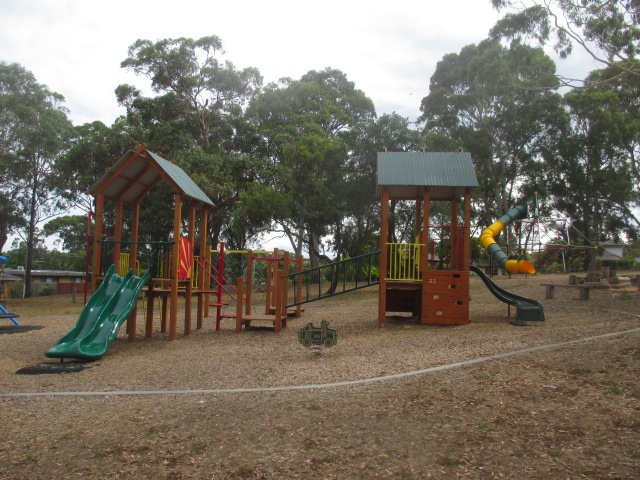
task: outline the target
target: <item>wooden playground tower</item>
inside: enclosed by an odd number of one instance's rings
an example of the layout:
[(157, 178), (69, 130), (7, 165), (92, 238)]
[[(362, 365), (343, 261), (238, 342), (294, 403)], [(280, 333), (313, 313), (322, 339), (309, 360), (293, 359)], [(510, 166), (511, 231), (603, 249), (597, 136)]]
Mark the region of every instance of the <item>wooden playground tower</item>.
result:
[[(470, 222), (471, 212), (471, 190), (478, 185), (470, 154), (465, 152), (379, 152), (377, 159), (378, 182), (377, 195), (381, 200), (381, 217), (379, 270), (380, 274), (378, 321), (380, 327), (386, 326), (386, 312), (410, 312), (419, 317), (421, 323), (447, 325), (469, 323)], [(417, 241), (412, 244), (389, 243), (390, 201), (415, 201)], [(448, 229), (449, 239), (448, 259), (444, 268), (436, 269), (435, 254), (430, 237), (430, 231), (436, 229)], [(432, 225), (430, 217), (431, 204), (436, 201), (450, 203), (450, 225)], [(460, 215), (463, 221), (459, 224)]]
[[(121, 252), (128, 251), (128, 268), (137, 269), (140, 243), (138, 239), (141, 200), (163, 180), (174, 190), (174, 205), (173, 242), (163, 243), (170, 249), (159, 269), (156, 264), (147, 266), (155, 270), (147, 288), (147, 318), (145, 329), (147, 338), (151, 336), (152, 328), (154, 297), (160, 297), (163, 301), (163, 329), (167, 308), (169, 313), (169, 340), (175, 340), (177, 333), (178, 299), (180, 286), (184, 289), (185, 309), (184, 334), (189, 334), (192, 328), (191, 301), (193, 296), (197, 297), (198, 306), (197, 328), (202, 327), (206, 303), (211, 292), (203, 288), (193, 289), (191, 264), (182, 266), (187, 272), (180, 276), (180, 249), (186, 242), (180, 242), (183, 217), (183, 204), (188, 206), (186, 238), (191, 245), (195, 243), (196, 214), (200, 211), (200, 225), (199, 248), (202, 253), (208, 251), (206, 235), (209, 209), (214, 204), (182, 169), (147, 149), (143, 144), (124, 154), (88, 192), (95, 197), (95, 222), (92, 249), (92, 291), (96, 290), (110, 264), (120, 264)], [(106, 199), (115, 204), (115, 224), (112, 238), (106, 239), (103, 223)], [(123, 222), (125, 205), (131, 209), (130, 240), (123, 240)], [(135, 339), (137, 313), (135, 308), (127, 320), (127, 331), (129, 342)], [(204, 271), (199, 270), (198, 286), (205, 286)], [(104, 251), (107, 244), (114, 248), (109, 252)]]
[[(238, 290), (224, 278), (224, 242), (220, 246), (216, 266), (211, 263), (213, 252), (207, 241), (208, 212), (214, 204), (182, 169), (147, 149), (146, 145), (141, 145), (126, 153), (88, 192), (95, 197), (95, 221), (92, 246), (92, 288), (94, 292), (111, 264), (115, 264), (121, 276), (130, 268), (139, 275), (141, 260), (144, 268), (153, 271), (152, 277), (143, 291), (146, 300), (145, 337), (152, 337), (155, 299), (161, 299), (161, 331), (169, 333), (169, 340), (177, 339), (178, 311), (178, 297), (184, 297), (184, 336), (192, 331), (192, 298), (197, 298), (197, 329), (201, 329), (211, 307), (215, 307), (215, 326), (219, 331), (221, 318), (236, 318), (236, 330), (241, 332), (242, 326), (248, 327), (253, 322), (271, 323), (277, 333), (286, 323), (287, 315), (301, 316), (301, 306), (290, 312), (286, 309), (288, 285), (282, 278), (289, 273), (290, 265), (295, 264), (298, 272), (302, 270), (302, 257), (291, 259), (286, 251), (281, 258), (276, 250), (272, 254), (265, 252), (260, 256), (248, 251), (247, 280), (239, 279)], [(140, 201), (163, 180), (174, 190), (173, 242), (139, 242)], [(251, 279), (255, 260), (267, 262), (266, 299), (263, 315), (253, 312)], [(106, 237), (103, 224), (106, 200), (115, 205), (115, 217), (113, 237)], [(137, 313), (135, 308), (127, 319), (127, 333), (129, 341), (135, 340)], [(130, 239), (123, 239), (124, 207), (131, 208)], [(198, 212), (200, 217), (198, 256), (193, 255)], [(236, 314), (224, 314), (223, 309), (229, 299), (237, 304)], [(182, 236), (183, 206), (187, 208), (187, 234)], [(142, 259), (140, 251), (143, 247), (147, 249), (146, 255), (152, 259)], [(156, 252), (149, 255), (150, 249)]]

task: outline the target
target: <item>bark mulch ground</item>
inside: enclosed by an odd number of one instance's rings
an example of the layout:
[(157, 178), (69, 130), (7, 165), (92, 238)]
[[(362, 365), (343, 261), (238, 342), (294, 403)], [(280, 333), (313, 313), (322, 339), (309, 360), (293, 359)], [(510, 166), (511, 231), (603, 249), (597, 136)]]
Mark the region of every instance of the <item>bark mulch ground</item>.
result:
[[(472, 279), (471, 324), (449, 327), (423, 326), (404, 316), (391, 317), (387, 329), (377, 329), (376, 289), (369, 289), (307, 305), (303, 318), (293, 321), (280, 335), (263, 329), (235, 334), (230, 320), (216, 333), (210, 319), (205, 328), (171, 343), (158, 329), (151, 339), (127, 343), (123, 330), (105, 357), (93, 363), (70, 362), (63, 367), (43, 353), (76, 323), (77, 313), (56, 314), (43, 306), (37, 314), (20, 315), (21, 324), (44, 327), (0, 336), (0, 429), (0, 479), (66, 478), (337, 479), (636, 479), (640, 477), (640, 296), (634, 291), (593, 290), (589, 302), (579, 301), (573, 289), (558, 289), (554, 300), (544, 300), (544, 283), (566, 283), (566, 276), (495, 279), (505, 289), (543, 302), (547, 321), (537, 327), (510, 326), (506, 306), (495, 299), (476, 277)], [(338, 345), (317, 355), (298, 344), (297, 331), (309, 321), (317, 325), (326, 319), (339, 333)], [(335, 385), (331, 383), (380, 378), (369, 382)], [(323, 385), (301, 389), (289, 387)]]

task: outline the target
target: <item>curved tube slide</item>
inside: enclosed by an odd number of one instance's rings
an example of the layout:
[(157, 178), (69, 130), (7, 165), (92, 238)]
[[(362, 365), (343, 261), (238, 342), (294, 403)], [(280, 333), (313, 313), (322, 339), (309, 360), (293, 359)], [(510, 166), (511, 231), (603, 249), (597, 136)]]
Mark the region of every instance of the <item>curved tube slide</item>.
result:
[(515, 206), (483, 231), (480, 237), (482, 245), (493, 258), (500, 268), (512, 273), (536, 274), (536, 270), (532, 263), (526, 260), (522, 260), (510, 259), (495, 241), (495, 237), (508, 225), (513, 221), (518, 219), (527, 217), (527, 210), (526, 203), (523, 202)]

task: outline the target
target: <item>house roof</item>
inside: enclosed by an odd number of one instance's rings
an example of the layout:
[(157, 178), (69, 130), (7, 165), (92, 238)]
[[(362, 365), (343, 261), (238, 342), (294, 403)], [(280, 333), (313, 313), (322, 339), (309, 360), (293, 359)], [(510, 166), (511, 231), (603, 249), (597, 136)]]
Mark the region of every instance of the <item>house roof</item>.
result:
[(463, 194), (465, 187), (477, 187), (478, 183), (470, 154), (466, 152), (379, 152), (377, 158), (377, 188), (376, 193), (379, 198), (382, 193), (382, 187), (388, 187), (390, 199), (418, 199), (423, 197), (423, 187), (429, 187), (431, 200), (448, 200)]
[(212, 207), (213, 203), (208, 197), (181, 168), (147, 149), (143, 144), (135, 150), (131, 150), (124, 155), (90, 188), (89, 193), (93, 195), (102, 194), (107, 198), (114, 201), (120, 200), (131, 205), (136, 204), (157, 185), (160, 181), (165, 180), (177, 193)]
[(0, 282), (11, 281), (19, 281), (22, 279), (19, 277), (11, 274), (3, 270), (0, 270)]
[[(33, 277), (73, 277), (71, 278), (84, 277), (86, 272), (77, 271), (57, 270), (32, 270), (31, 273)], [(5, 269), (4, 273), (9, 276), (13, 277), (17, 280), (21, 280), (25, 275), (25, 269)]]
[(606, 246), (621, 247), (628, 246), (624, 243), (621, 243), (617, 242), (612, 238), (609, 238), (602, 242), (601, 241), (601, 245)]

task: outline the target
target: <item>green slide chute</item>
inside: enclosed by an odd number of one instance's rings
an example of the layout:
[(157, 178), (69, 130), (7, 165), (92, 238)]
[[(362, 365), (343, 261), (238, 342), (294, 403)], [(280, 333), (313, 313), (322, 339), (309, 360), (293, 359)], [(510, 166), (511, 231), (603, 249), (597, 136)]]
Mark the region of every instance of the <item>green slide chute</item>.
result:
[(151, 276), (148, 272), (140, 277), (135, 276), (131, 269), (123, 278), (115, 273), (115, 265), (112, 265), (100, 286), (85, 305), (75, 326), (66, 334), (51, 348), (45, 352), (46, 356), (52, 358), (74, 358), (90, 360), (98, 359), (104, 355), (116, 337), (122, 324), (132, 311), (136, 303), (138, 295)]
[(500, 287), (487, 276), (481, 268), (471, 265), (470, 270), (478, 275), (482, 280), (493, 295), (501, 301), (517, 308), (517, 321), (525, 324), (529, 321), (544, 321), (545, 317), (543, 307), (541, 303), (535, 300), (512, 293)]

